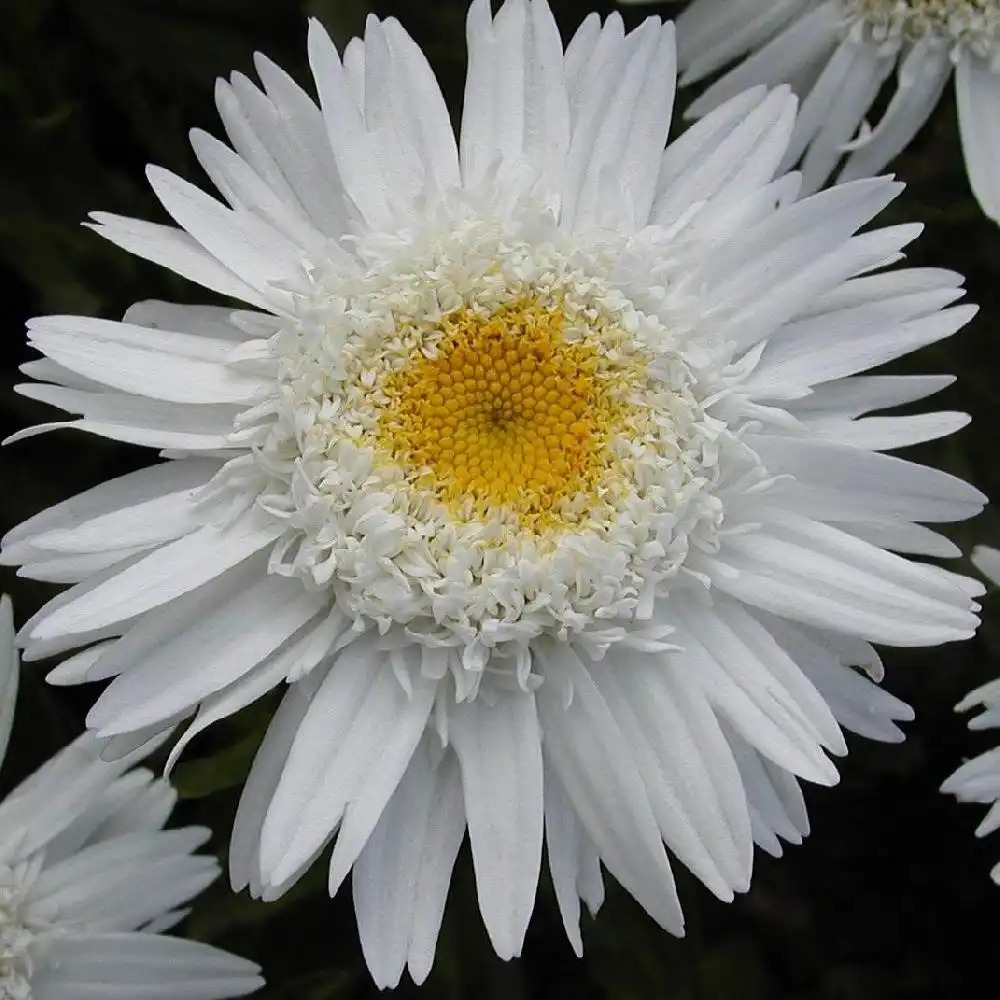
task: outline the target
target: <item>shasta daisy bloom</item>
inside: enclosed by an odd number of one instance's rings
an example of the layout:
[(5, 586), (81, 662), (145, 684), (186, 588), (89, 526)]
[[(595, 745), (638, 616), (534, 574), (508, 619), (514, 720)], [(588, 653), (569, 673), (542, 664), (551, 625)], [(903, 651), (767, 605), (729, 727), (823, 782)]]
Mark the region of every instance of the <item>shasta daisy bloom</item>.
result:
[(754, 830), (773, 847), (776, 817), (753, 824), (776, 783), (792, 809), (792, 778), (834, 784), (843, 724), (881, 728), (906, 710), (880, 704), (855, 666), (878, 667), (872, 643), (925, 646), (972, 635), (980, 584), (898, 554), (954, 555), (951, 543), (919, 523), (968, 518), (984, 497), (953, 477), (882, 453), (964, 425), (963, 414), (866, 415), (934, 393), (948, 378), (864, 376), (864, 370), (955, 332), (972, 316), (953, 272), (888, 269), (920, 227), (903, 226), (857, 234), (900, 190), (891, 179), (865, 180), (799, 201), (797, 176), (775, 174), (795, 124), (795, 101), (787, 89), (743, 93), (665, 148), (676, 67), (672, 27), (652, 18), (626, 36), (620, 17), (586, 19), (565, 52), (547, 4), (511, 0), (495, 15), (479, 0), (468, 13), (469, 66), (459, 140), (427, 61), (396, 20), (376, 20), (339, 55), (319, 23), (309, 25), (309, 54), (320, 106), (267, 58), (256, 60), (264, 90), (239, 74), (218, 85), (217, 102), (232, 147), (196, 131), (193, 148), (229, 207), (165, 170), (150, 168), (151, 185), (180, 228), (96, 214), (98, 232), (250, 308), (139, 303), (119, 322), (64, 316), (32, 321), (28, 394), (77, 414), (65, 425), (161, 450), (163, 461), (43, 512), (6, 536), (3, 559), (31, 577), (74, 584), (21, 631), (31, 660), (82, 648), (49, 675), (57, 683), (112, 679), (88, 718), (110, 753), (124, 752), (198, 711), (172, 756), (200, 731), (279, 685), (289, 685), (248, 775), (231, 842), (231, 882), (269, 900), (282, 894), (330, 844), (329, 892), (350, 873), (363, 950), (379, 985), (428, 975), (455, 857), (468, 830), (483, 921), (499, 956), (518, 955), (534, 903), (544, 841), (566, 933), (580, 951), (580, 903), (601, 904), (603, 865), (663, 927), (680, 934), (683, 924), (666, 847), (723, 900), (749, 886)]
[[(681, 83), (695, 82), (741, 59), (692, 103), (688, 114), (699, 118), (750, 85), (790, 83), (804, 102), (782, 166), (786, 168), (801, 161), (805, 190), (819, 190), (847, 155), (838, 176), (841, 181), (877, 174), (908, 145), (927, 120), (954, 74), (962, 145), (972, 190), (988, 217), (1000, 222), (1000, 3), (993, 0), (695, 0), (677, 19), (679, 60), (684, 72)], [(891, 100), (873, 128), (864, 120), (891, 76)]]
[[(186, 904), (219, 875), (216, 859), (192, 853), (210, 836), (205, 828), (163, 829), (177, 796), (167, 783), (144, 769), (131, 769), (129, 757), (110, 764), (98, 758), (99, 742), (89, 733), (61, 751), (0, 802), (0, 997), (16, 1000), (77, 1000), (98, 996), (105, 1000), (210, 1000), (247, 995), (263, 985), (255, 964), (203, 944), (161, 934), (183, 919)], [(18, 673), (10, 600), (0, 599), (0, 760), (4, 755), (14, 713)]]
[[(988, 803), (991, 807), (975, 832), (977, 837), (983, 837), (1000, 827), (1000, 747), (982, 754), (966, 762), (942, 784), (941, 791), (953, 795), (961, 802)], [(984, 711), (968, 723), (971, 730), (982, 730), (1000, 727), (1000, 679), (996, 679), (970, 692), (956, 707), (956, 711), (967, 711), (975, 707), (982, 707)], [(993, 583), (1000, 583), (1000, 550), (980, 545), (973, 554), (973, 563)], [(1000, 885), (1000, 862), (991, 871), (992, 880)]]

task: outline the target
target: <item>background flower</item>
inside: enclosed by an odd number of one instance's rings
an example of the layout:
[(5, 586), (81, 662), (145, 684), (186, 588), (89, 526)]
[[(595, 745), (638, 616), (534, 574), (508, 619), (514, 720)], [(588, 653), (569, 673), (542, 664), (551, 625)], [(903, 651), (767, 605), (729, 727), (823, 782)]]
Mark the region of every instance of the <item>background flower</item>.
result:
[[(1000, 824), (1000, 749), (993, 749), (967, 761), (943, 783), (941, 791), (954, 795), (961, 802), (989, 803), (992, 807), (975, 831), (977, 837), (983, 837), (997, 829)], [(969, 722), (969, 728), (976, 731), (997, 728), (1000, 724), (1000, 681), (994, 680), (968, 693), (956, 707), (956, 711), (967, 711), (975, 707), (984, 710)], [(1000, 550), (980, 545), (973, 554), (973, 561), (983, 574), (994, 583), (1000, 582)], [(1000, 885), (1000, 863), (990, 871), (991, 878)]]
[[(775, 989), (789, 991), (805, 981), (820, 989), (819, 981), (873, 981), (885, 986), (876, 995), (889, 995), (899, 987), (895, 961), (882, 979), (881, 951), (875, 954), (863, 943), (877, 924), (891, 938), (886, 950), (897, 953), (893, 937), (909, 952), (909, 965), (926, 976), (941, 977), (955, 974), (954, 949), (946, 952), (939, 928), (934, 935), (935, 948), (928, 947), (929, 937), (921, 937), (920, 913), (912, 907), (899, 908), (895, 903), (912, 883), (913, 871), (900, 836), (891, 835), (892, 823), (904, 821), (908, 810), (916, 810), (922, 824), (932, 823), (934, 806), (917, 796), (916, 757), (924, 745), (920, 739), (890, 757), (867, 751), (847, 764), (847, 786), (830, 795), (811, 795), (812, 812), (820, 811), (810, 852), (798, 852), (778, 870), (758, 863), (756, 891), (733, 910), (716, 907), (703, 893), (687, 892), (684, 908), (697, 915), (704, 943), (693, 949), (690, 939), (677, 948), (642, 922), (609, 883), (609, 910), (586, 931), (589, 960), (584, 966), (565, 962), (553, 946), (559, 921), (555, 909), (540, 907), (530, 941), (541, 935), (545, 946), (529, 944), (527, 962), (515, 967), (496, 967), (482, 954), (483, 933), (466, 918), (470, 900), (460, 888), (450, 903), (439, 971), (424, 990), (432, 995), (459, 979), (468, 991), (499, 989), (513, 997), (528, 989), (540, 995), (553, 995), (556, 987), (550, 975), (558, 969), (557, 982), (582, 992), (616, 993), (631, 989), (642, 995), (668, 987), (681, 993), (691, 982), (714, 983), (715, 992), (744, 996), (777, 977)], [(271, 932), (253, 931), (253, 954), (268, 954), (287, 974), (300, 977), (299, 994), (336, 989), (336, 971), (310, 980), (308, 968), (319, 970), (328, 964), (347, 966), (358, 949), (348, 917), (349, 900), (338, 900), (333, 909), (298, 893), (288, 903), (284, 919), (271, 922)], [(207, 732), (193, 748), (204, 760), (180, 766), (177, 777), (187, 794), (200, 794), (213, 785), (240, 780), (240, 755), (252, 750), (261, 712), (232, 721), (222, 733)], [(88, 281), (88, 286), (103, 294), (121, 294), (123, 306), (157, 287), (159, 297), (176, 297), (178, 293), (168, 280), (133, 265), (122, 269), (84, 239), (87, 254), (78, 258), (68, 251), (57, 258), (71, 268), (84, 259), (89, 270), (107, 268), (114, 281)], [(90, 184), (79, 207), (66, 214), (67, 232), (82, 210), (96, 201), (135, 214), (150, 214), (124, 170), (114, 174), (117, 194), (95, 199), (91, 193), (109, 182), (100, 174), (88, 176), (87, 155), (76, 151), (65, 158), (78, 166), (80, 174), (62, 179), (45, 202), (48, 211), (78, 185)], [(122, 462), (135, 462), (122, 451), (81, 440), (71, 449), (43, 440), (31, 448), (32, 455), (51, 454), (65, 484), (78, 467), (78, 482), (86, 486), (98, 480), (109, 459), (99, 457), (122, 454)], [(934, 684), (963, 684), (961, 674), (944, 676), (931, 670), (907, 671), (895, 670), (893, 687), (920, 701), (920, 709), (934, 719)], [(454, 101), (461, 95), (460, 61), (461, 47), (454, 34), (439, 35), (440, 22), (418, 25), (424, 40), (436, 46), (435, 65), (449, 67), (450, 95)], [(908, 194), (920, 201), (922, 188), (960, 192), (959, 166), (946, 158), (923, 159), (923, 170), (917, 172), (917, 190)], [(963, 202), (955, 201), (956, 217), (942, 230), (953, 258), (980, 275), (989, 260), (981, 256), (978, 241), (953, 238), (959, 228)], [(298, 23), (281, 29), (277, 14), (266, 30), (268, 50), (283, 64), (295, 68), (300, 37)], [(987, 440), (965, 432), (957, 449), (930, 444), (923, 452), (961, 472), (969, 456), (986, 455)], [(933, 879), (947, 871), (948, 875), (931, 884), (953, 895), (964, 885), (979, 886), (947, 867), (947, 856), (921, 857), (920, 878)], [(222, 918), (222, 927), (259, 927), (258, 921), (271, 915), (239, 902), (216, 899), (212, 910)], [(142, 47), (128, 43), (124, 62), (96, 60), (101, 73), (130, 72), (133, 65), (140, 74), (156, 74), (161, 63), (154, 59), (136, 59), (134, 53)], [(964, 395), (951, 389), (946, 407), (964, 408), (966, 401), (986, 400), (976, 365), (969, 365), (962, 383)], [(861, 887), (844, 876), (847, 871), (864, 873), (866, 909), (845, 926), (836, 900), (856, 900)], [(197, 121), (196, 83), (187, 83), (174, 71), (163, 91), (170, 103), (190, 96)], [(946, 259), (943, 248), (933, 249), (933, 235), (929, 244), (926, 236), (909, 249), (913, 260), (931, 265)], [(232, 800), (215, 798), (187, 804), (225, 824)], [(951, 359), (937, 350), (922, 362), (910, 363), (910, 370), (935, 372), (952, 368)], [(863, 840), (854, 813), (841, 805), (841, 792), (854, 803), (876, 803), (868, 811)], [(128, 20), (118, 17), (97, 26), (107, 34), (128, 37)], [(8, 499), (26, 514), (41, 505), (20, 489)], [(903, 221), (922, 215), (911, 203), (903, 208), (890, 208), (890, 220)], [(206, 59), (218, 59), (217, 68), (223, 71), (240, 56), (221, 57), (217, 44), (206, 50)], [(979, 924), (972, 924), (954, 938), (961, 948), (972, 947)], [(936, 658), (912, 653), (894, 657), (895, 664), (934, 663)], [(168, 49), (173, 36), (168, 26), (156, 31), (157, 51)], [(993, 297), (991, 283), (982, 281), (972, 297), (989, 304)], [(17, 266), (35, 282), (43, 272), (29, 268), (29, 256), (17, 257)], [(45, 589), (22, 581), (17, 584), (28, 598), (37, 601)], [(822, 962), (809, 944), (825, 925)], [(46, 295), (73, 295), (70, 287), (49, 281)], [(888, 780), (886, 768), (895, 768), (912, 777), (898, 785)], [(28, 456), (11, 449), (7, 453), (16, 468), (23, 469)], [(53, 703), (45, 691), (27, 691), (42, 708)], [(989, 484), (989, 464), (976, 462), (978, 482)], [(227, 31), (238, 31), (251, 17), (228, 18)], [(126, 99), (115, 95), (143, 92), (134, 85), (108, 94), (111, 101)], [(949, 651), (950, 664), (968, 662), (962, 649)], [(190, 171), (179, 150), (170, 163), (185, 173)], [(892, 852), (873, 853), (871, 840), (892, 845)], [(163, 127), (150, 129), (159, 143), (169, 143)], [(796, 970), (788, 962), (790, 941), (796, 942)], [(572, 30), (579, 15), (567, 10), (565, 24)], [(45, 183), (46, 174), (36, 170), (29, 174), (33, 182)], [(945, 809), (949, 824), (943, 831), (946, 843), (954, 811)], [(342, 990), (366, 992), (361, 981), (355, 986), (340, 986)], [(54, 311), (76, 311), (62, 299)], [(727, 968), (738, 978), (736, 983), (726, 986)], [(200, 927), (208, 927), (208, 914), (196, 919)], [(135, 118), (140, 130), (152, 116)], [(965, 965), (975, 965), (976, 957), (971, 950)], [(48, 492), (49, 502), (67, 489)], [(79, 126), (81, 118), (71, 118), (70, 131)], [(21, 476), (25, 488), (38, 479)], [(253, 14), (263, 23), (270, 15), (260, 12)], [(788, 914), (795, 914), (799, 923), (788, 925)], [(232, 48), (250, 47), (255, 43), (238, 42)], [(769, 904), (776, 897), (784, 901), (772, 909)], [(818, 850), (821, 861), (813, 862), (811, 852)], [(19, 234), (17, 239), (28, 239), (29, 231)], [(294, 953), (284, 943), (296, 942)], [(885, 886), (885, 896), (878, 896), (878, 888)], [(766, 944), (773, 933), (774, 949)], [(740, 915), (754, 913), (745, 923)], [(28, 420), (17, 416), (18, 426)], [(192, 41), (188, 55), (197, 48)], [(65, 126), (55, 125), (58, 134)]]
[[(1000, 10), (992, 0), (747, 0), (736, 5), (725, 0), (696, 0), (678, 17), (679, 53), (683, 83), (695, 83), (740, 60), (691, 104), (687, 114), (698, 118), (749, 85), (789, 83), (803, 97), (803, 110), (785, 158), (786, 167), (800, 162), (806, 190), (818, 190), (842, 163), (838, 176), (841, 181), (879, 173), (909, 144), (928, 119), (954, 75), (962, 145), (971, 186), (986, 215), (1000, 222), (1000, 132), (995, 124), (1000, 116)], [(887, 106), (868, 120), (884, 87), (892, 93)]]
[[(219, 873), (214, 858), (192, 854), (211, 834), (203, 828), (163, 829), (177, 798), (171, 787), (148, 770), (131, 768), (134, 757), (108, 764), (98, 757), (98, 743), (89, 733), (65, 748), (0, 801), (0, 992), (13, 1000), (74, 1000), (88, 996), (210, 1000), (247, 995), (263, 985), (257, 965), (206, 945), (163, 934), (184, 919), (186, 907)], [(0, 762), (10, 733), (18, 682), (11, 601), (0, 597)]]

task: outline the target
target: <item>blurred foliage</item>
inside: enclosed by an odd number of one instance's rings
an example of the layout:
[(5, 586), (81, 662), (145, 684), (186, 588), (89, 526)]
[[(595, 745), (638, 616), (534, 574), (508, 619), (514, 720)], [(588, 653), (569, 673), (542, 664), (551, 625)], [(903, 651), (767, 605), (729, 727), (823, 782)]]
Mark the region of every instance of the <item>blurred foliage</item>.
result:
[[(782, 861), (759, 859), (752, 892), (727, 907), (678, 871), (690, 932), (682, 942), (665, 935), (613, 884), (598, 920), (584, 919), (585, 957), (577, 961), (564, 938), (546, 875), (522, 960), (504, 965), (493, 956), (478, 918), (467, 849), (460, 859), (432, 976), (423, 991), (404, 983), (397, 995), (440, 1000), (909, 1000), (969, 996), (992, 977), (994, 929), (1000, 921), (1000, 894), (986, 877), (1000, 840), (980, 844), (971, 836), (981, 812), (937, 795), (937, 785), (963, 759), (990, 745), (990, 734), (969, 734), (950, 708), (966, 690), (1000, 670), (1000, 599), (990, 598), (983, 630), (974, 641), (951, 649), (891, 652), (887, 684), (919, 711), (906, 744), (888, 748), (853, 739), (838, 789), (808, 789), (814, 834)], [(305, 15), (319, 16), (340, 44), (362, 29), (367, 12), (398, 15), (429, 54), (454, 112), (460, 107), (464, 67), (464, 2), (327, 0), (5, 0), (0, 6), (0, 112), (5, 134), (0, 173), (0, 312), (6, 332), (0, 388), (0, 434), (47, 418), (46, 409), (13, 393), (25, 351), (22, 322), (41, 312), (79, 312), (114, 317), (139, 298), (205, 301), (203, 292), (105, 243), (80, 224), (94, 208), (163, 220), (142, 176), (145, 163), (156, 162), (199, 180), (185, 137), (193, 125), (220, 134), (211, 96), (214, 78), (234, 70), (252, 73), (252, 52), (260, 48), (306, 84)], [(907, 372), (955, 372), (960, 380), (938, 398), (940, 407), (971, 411), (973, 427), (912, 454), (972, 480), (989, 494), (1000, 492), (1000, 467), (995, 459), (1000, 397), (995, 388), (1000, 358), (990, 335), (1000, 317), (1000, 236), (968, 195), (951, 102), (946, 100), (914, 146), (894, 166), (910, 187), (885, 214), (884, 223), (922, 219), (929, 229), (910, 251), (910, 262), (962, 270), (982, 313), (966, 332), (894, 367)], [(321, 865), (285, 897), (269, 906), (232, 895), (223, 879), (205, 895), (186, 924), (186, 932), (257, 959), (271, 979), (260, 1000), (343, 1000), (376, 996), (361, 961), (348, 889), (327, 901)], [(61, 498), (148, 461), (139, 449), (63, 432), (7, 448), (3, 454), (1, 530)], [(183, 797), (177, 819), (212, 825), (222, 857), (241, 784), (271, 704), (266, 701), (199, 737), (174, 773)], [(11, 751), (0, 784), (5, 790), (80, 730), (93, 689), (49, 689), (34, 665), (27, 667)], [(20, 580), (4, 570), (1, 585), (13, 594), (21, 621), (56, 589)], [(1000, 543), (999, 517), (992, 508), (974, 523), (958, 526), (952, 535), (966, 549), (981, 539)], [(558, 0), (553, 5), (565, 33), (573, 30), (590, 5)], [(629, 7), (623, 14), (633, 24), (648, 12)]]

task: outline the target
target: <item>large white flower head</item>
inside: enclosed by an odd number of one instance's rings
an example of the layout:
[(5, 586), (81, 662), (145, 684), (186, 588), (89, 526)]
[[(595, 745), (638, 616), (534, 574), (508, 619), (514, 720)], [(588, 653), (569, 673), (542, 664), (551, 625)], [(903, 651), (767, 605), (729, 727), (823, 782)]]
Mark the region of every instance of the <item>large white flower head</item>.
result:
[[(691, 104), (688, 114), (699, 118), (749, 86), (789, 83), (804, 101), (783, 165), (784, 169), (801, 161), (805, 191), (819, 190), (840, 165), (840, 182), (878, 173), (909, 144), (927, 120), (954, 73), (962, 144), (971, 187), (986, 215), (1000, 223), (1000, 6), (997, 0), (694, 0), (677, 19), (681, 83), (695, 82), (741, 59)], [(893, 73), (892, 97), (873, 128), (865, 118)]]
[[(1000, 827), (1000, 746), (969, 760), (960, 767), (941, 785), (941, 791), (955, 796), (960, 802), (989, 803), (990, 809), (975, 831), (977, 837), (983, 837)], [(955, 710), (964, 712), (978, 707), (984, 710), (969, 722), (969, 728), (976, 731), (1000, 727), (1000, 677), (972, 691), (958, 703)], [(980, 545), (973, 553), (973, 563), (993, 584), (1000, 584), (1000, 550)], [(1000, 884), (1000, 862), (990, 872), (993, 882)]]
[(865, 180), (799, 201), (799, 176), (775, 174), (795, 125), (795, 100), (786, 88), (741, 94), (665, 149), (675, 71), (673, 28), (652, 17), (628, 36), (619, 17), (586, 19), (565, 52), (547, 4), (510, 0), (495, 17), (477, 0), (467, 20), (470, 59), (459, 142), (426, 59), (395, 20), (376, 20), (339, 55), (319, 24), (309, 26), (309, 54), (320, 106), (269, 60), (257, 59), (263, 91), (240, 74), (218, 85), (217, 101), (232, 147), (195, 132), (194, 150), (230, 207), (161, 169), (148, 171), (154, 189), (180, 228), (96, 215), (103, 236), (255, 309), (139, 303), (120, 322), (52, 316), (31, 323), (31, 342), (47, 356), (25, 370), (42, 381), (20, 390), (79, 414), (68, 426), (161, 449), (164, 461), (39, 514), (6, 537), (3, 558), (29, 576), (75, 584), (22, 629), (29, 659), (86, 646), (49, 675), (57, 684), (113, 678), (88, 719), (111, 752), (124, 752), (198, 710), (173, 756), (202, 729), (286, 681), (290, 685), (260, 748), (244, 792), (231, 843), (231, 881), (269, 900), (283, 893), (335, 837), (328, 883), (333, 894), (350, 871), (364, 954), (379, 985), (428, 975), (455, 857), (468, 828), (483, 919), (498, 955), (519, 954), (534, 901), (544, 840), (567, 935), (580, 951), (580, 901), (600, 905), (602, 863), (662, 925), (679, 934), (683, 925), (665, 845), (723, 900), (748, 887), (754, 839), (773, 852), (807, 830), (797, 779), (833, 784), (842, 725), (889, 740), (908, 711), (853, 668), (880, 676), (874, 642), (912, 646), (960, 640), (973, 633), (979, 584), (896, 553), (953, 556), (951, 543), (916, 522), (962, 519), (980, 510), (983, 496), (957, 479), (882, 452), (955, 431), (964, 415), (867, 416), (936, 392), (948, 378), (864, 376), (864, 370), (955, 332), (972, 316), (953, 272), (887, 269), (920, 228), (905, 226), (857, 234), (900, 190), (891, 179)]
[[(162, 934), (185, 917), (184, 906), (219, 875), (216, 859), (192, 853), (209, 838), (209, 830), (195, 827), (164, 831), (177, 796), (168, 784), (145, 769), (130, 769), (135, 756), (110, 763), (99, 759), (99, 742), (89, 733), (61, 751), (0, 801), (0, 996), (6, 1000), (79, 1000), (84, 997), (119, 997), (133, 1000), (217, 1000), (249, 994), (263, 984), (257, 965), (212, 947)], [(14, 714), (18, 676), (11, 602), (0, 598), (0, 762), (4, 756)]]

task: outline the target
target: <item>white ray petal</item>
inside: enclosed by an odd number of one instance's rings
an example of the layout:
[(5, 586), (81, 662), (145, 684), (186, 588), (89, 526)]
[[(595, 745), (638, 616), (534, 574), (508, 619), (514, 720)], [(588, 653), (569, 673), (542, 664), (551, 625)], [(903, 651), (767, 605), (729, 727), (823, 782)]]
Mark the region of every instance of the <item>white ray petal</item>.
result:
[(213, 291), (270, 311), (278, 304), (228, 268), (185, 231), (172, 227), (102, 212), (92, 212), (89, 217), (93, 220), (91, 227), (101, 236), (126, 251), (170, 270)]
[[(799, 674), (797, 685), (799, 698), (781, 682), (800, 672), (774, 642), (767, 649), (759, 633), (755, 634), (736, 605), (701, 608), (692, 600), (682, 611), (684, 628), (678, 632), (678, 641), (685, 649), (684, 655), (714, 708), (744, 740), (783, 767), (811, 781), (830, 786), (838, 781), (836, 768), (821, 751), (822, 739), (809, 718), (816, 715), (835, 752), (846, 752), (839, 729), (816, 690)], [(747, 636), (761, 647), (756, 650), (746, 641)], [(806, 703), (811, 710), (808, 716), (804, 710)], [(749, 636), (740, 635), (737, 629), (747, 632)]]
[[(781, 82), (797, 82), (821, 69), (836, 49), (841, 11), (838, 0), (827, 0), (805, 16), (794, 19), (770, 41), (711, 85), (691, 104), (686, 113), (687, 117), (700, 118), (731, 98), (750, 88), (764, 84), (771, 85)], [(685, 72), (681, 82), (686, 85), (693, 78)], [(684, 31), (680, 42), (684, 45)]]
[(977, 569), (986, 576), (991, 582), (996, 583), (1000, 582), (1000, 550), (987, 546), (981, 545), (974, 548), (972, 560)]
[(312, 100), (287, 72), (259, 52), (254, 54), (254, 65), (265, 88), (266, 96), (239, 74), (232, 74), (232, 85), (245, 111), (249, 116), (310, 219), (326, 234), (338, 238), (350, 229), (352, 214), (346, 202), (344, 187), (321, 113)]
[(393, 219), (384, 168), (379, 161), (373, 141), (366, 128), (361, 109), (350, 90), (339, 55), (325, 30), (318, 20), (310, 19), (308, 41), (310, 67), (315, 80), (329, 141), (346, 194), (362, 213), (367, 223), (374, 229), (391, 227)]
[(312, 702), (312, 698), (325, 676), (324, 672), (316, 671), (290, 687), (271, 720), (243, 788), (233, 825), (229, 848), (230, 885), (236, 892), (250, 885), (252, 895), (259, 896), (262, 890), (260, 875), (260, 831), (269, 806), (300, 724)]
[[(671, 873), (645, 786), (625, 737), (583, 663), (573, 653), (557, 649), (546, 649), (544, 655), (546, 669), (564, 678), (564, 684), (545, 682), (537, 693), (539, 716), (546, 736), (545, 759), (557, 773), (569, 799), (610, 872), (663, 927), (678, 935), (683, 932), (683, 921)], [(572, 700), (567, 706), (563, 693), (566, 683), (572, 687)]]
[(105, 934), (76, 933), (59, 937), (33, 976), (32, 992), (40, 1000), (94, 1000), (98, 995), (104, 1000), (214, 1000), (251, 993), (263, 985), (257, 965), (198, 942), (138, 932)]
[(6, 594), (0, 597), (0, 766), (4, 760), (12, 726), (17, 695), (19, 676), (19, 665), (15, 641), (12, 602)]
[(928, 34), (920, 39), (905, 56), (899, 68), (897, 86), (889, 105), (870, 134), (853, 149), (838, 178), (840, 182), (879, 173), (894, 157), (906, 147), (921, 128), (935, 108), (948, 81), (953, 67), (946, 47), (936, 45)]
[(593, 844), (570, 804), (555, 772), (550, 768), (544, 776), (544, 810), (546, 853), (557, 903), (570, 944), (578, 958), (582, 955), (583, 945), (580, 929), (581, 899), (586, 900), (593, 915), (603, 900), (603, 884), (596, 899), (587, 890), (588, 873), (596, 872), (597, 884), (601, 883), (599, 855)]
[(159, 549), (73, 601), (54, 610), (42, 620), (35, 622), (28, 634), (30, 639), (45, 639), (61, 634), (79, 634), (144, 613), (186, 593), (237, 565), (271, 543), (281, 531), (280, 527), (253, 517), (247, 517), (228, 528), (205, 527)]
[[(379, 767), (383, 753), (398, 782), (426, 724), (434, 696), (434, 685), (418, 680), (409, 696), (389, 666), (381, 662), (384, 655), (370, 646), (357, 652), (352, 645), (342, 654), (315, 695), (295, 737), (262, 826), (260, 846), (261, 870), (266, 882), (280, 884), (328, 841), (351, 803), (361, 800), (368, 782), (379, 776)], [(394, 785), (385, 793), (383, 802), (390, 798)], [(368, 829), (377, 821), (377, 812)]]
[(793, 476), (795, 482), (778, 490), (808, 506), (808, 514), (819, 520), (862, 520), (878, 516), (915, 521), (941, 522), (962, 520), (976, 516), (988, 500), (979, 490), (949, 474), (892, 456), (871, 452), (843, 443), (804, 438), (760, 434), (747, 436), (747, 442), (764, 460), (771, 472)]
[(1000, 126), (997, 121), (1000, 108), (1000, 77), (986, 60), (969, 55), (960, 59), (956, 68), (956, 89), (962, 145), (972, 190), (986, 214), (995, 221), (1000, 221)]
[(652, 217), (655, 223), (669, 225), (695, 203), (738, 194), (749, 195), (771, 180), (782, 157), (794, 122), (796, 101), (787, 88), (780, 87), (767, 94), (762, 90), (738, 97), (693, 127), (679, 140), (668, 147), (661, 160)]
[(541, 859), (543, 822), (543, 791), (541, 741), (533, 694), (517, 692), (499, 695), (489, 704), (482, 697), (456, 707), (449, 716), (449, 736), (461, 766), (464, 799), (477, 883), (479, 905), (495, 952), (506, 960), (519, 955), (533, 908)]
[(188, 459), (155, 465), (106, 482), (47, 509), (13, 528), (3, 538), (4, 555), (11, 554), (12, 560), (15, 546), (30, 545), (32, 536), (63, 530), (71, 530), (81, 523), (106, 516), (120, 509), (143, 504), (169, 494), (195, 488), (208, 482), (219, 468), (217, 460)]
[(663, 837), (668, 846), (718, 897), (728, 901), (749, 885), (750, 846), (749, 828), (738, 775), (711, 710), (695, 685), (692, 693), (679, 693), (671, 680), (682, 676), (688, 664), (680, 664), (678, 670), (656, 658), (641, 664), (612, 650), (601, 663), (608, 668), (595, 673), (595, 680), (632, 747)]
[(731, 537), (720, 556), (705, 560), (705, 570), (721, 590), (753, 606), (813, 626), (856, 635), (895, 646), (932, 645), (968, 638), (978, 625), (970, 595), (962, 581), (934, 567), (915, 564), (829, 527), (787, 513), (779, 524), (769, 524), (766, 531)]
[(105, 690), (88, 715), (88, 725), (104, 739), (155, 724), (196, 706), (202, 699), (241, 679), (316, 615), (325, 606), (325, 596), (306, 593), (296, 581), (266, 576), (254, 585), (235, 593), (160, 646), (142, 662), (121, 673)]
[(420, 984), (431, 968), (453, 867), (465, 832), (460, 779), (455, 758), (449, 755), (435, 765), (430, 747), (422, 745), (413, 756), (407, 770), (354, 866), (352, 878), (353, 894), (362, 949), (376, 985), (382, 988), (395, 988), (407, 963), (414, 981)]

